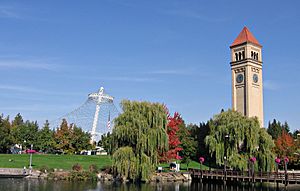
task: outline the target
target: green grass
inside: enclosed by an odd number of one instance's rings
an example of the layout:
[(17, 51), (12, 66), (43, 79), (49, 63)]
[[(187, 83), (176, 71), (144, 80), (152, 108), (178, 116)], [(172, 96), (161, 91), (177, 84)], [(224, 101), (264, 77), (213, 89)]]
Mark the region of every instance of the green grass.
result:
[[(195, 161), (191, 161), (189, 164), (188, 168), (191, 168), (200, 169), (200, 163), (199, 163)], [(164, 163), (157, 165), (160, 166), (164, 168), (164, 170), (169, 169), (169, 163)], [(187, 169), (187, 165), (183, 163), (180, 164), (180, 168), (182, 171), (186, 171)], [(203, 164), (202, 165), (202, 170), (208, 170), (209, 168), (209, 167)]]
[[(87, 170), (90, 165), (94, 164), (101, 168), (105, 166), (111, 166), (112, 162), (110, 156), (98, 156), (76, 155), (55, 155), (47, 154), (43, 155), (37, 154), (33, 154), (33, 160), (32, 165), (34, 169), (38, 169), (43, 166), (46, 166), (50, 168), (62, 169), (67, 170), (71, 170), (72, 166), (77, 163), (79, 163), (83, 168)], [(28, 167), (29, 165), (29, 161), (30, 155), (28, 154), (0, 154), (0, 167), (3, 168), (23, 168), (24, 166)]]
[[(76, 155), (67, 155), (37, 154), (33, 154), (33, 165), (32, 165), (34, 169), (38, 169), (43, 166), (47, 166), (49, 168), (54, 168), (59, 169), (70, 170), (74, 164), (79, 163), (86, 171), (88, 168), (91, 164), (94, 164), (101, 168), (105, 166), (112, 166), (112, 161), (110, 156), (98, 156)], [(0, 168), (23, 168), (25, 165), (28, 169), (30, 155), (28, 154), (0, 154)], [(188, 168), (193, 168), (200, 169), (200, 164), (195, 161), (191, 161)], [(165, 172), (169, 170), (169, 163), (163, 163), (158, 165), (163, 167)], [(180, 167), (182, 171), (186, 171), (188, 165), (181, 163)], [(205, 165), (202, 165), (202, 169), (209, 169), (209, 167)]]

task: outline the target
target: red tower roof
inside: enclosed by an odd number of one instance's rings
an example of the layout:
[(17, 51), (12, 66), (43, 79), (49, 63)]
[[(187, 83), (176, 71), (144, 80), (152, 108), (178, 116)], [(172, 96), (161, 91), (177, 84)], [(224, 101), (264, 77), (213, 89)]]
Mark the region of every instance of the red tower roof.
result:
[(247, 27), (244, 27), (243, 29), (238, 36), (231, 45), (230, 47), (231, 47), (242, 44), (246, 42), (248, 42), (252, 43), (261, 47), (260, 43), (257, 40), (249, 30)]

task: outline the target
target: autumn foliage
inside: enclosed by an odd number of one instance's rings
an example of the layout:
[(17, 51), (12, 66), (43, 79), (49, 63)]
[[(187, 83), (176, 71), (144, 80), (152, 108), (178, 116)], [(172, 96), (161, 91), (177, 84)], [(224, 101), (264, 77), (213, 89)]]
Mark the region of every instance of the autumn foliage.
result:
[(181, 144), (178, 134), (177, 134), (179, 130), (179, 126), (183, 123), (183, 121), (179, 113), (177, 112), (176, 111), (172, 117), (167, 111), (168, 117), (167, 132), (168, 136), (169, 150), (161, 156), (161, 161), (165, 161), (163, 162), (169, 161), (173, 159), (181, 159), (181, 157), (177, 155), (182, 149), (179, 145)]
[(295, 147), (293, 137), (285, 131), (282, 132), (282, 133), (275, 141), (276, 148), (275, 149), (277, 154), (282, 157), (287, 156), (291, 156), (293, 153)]

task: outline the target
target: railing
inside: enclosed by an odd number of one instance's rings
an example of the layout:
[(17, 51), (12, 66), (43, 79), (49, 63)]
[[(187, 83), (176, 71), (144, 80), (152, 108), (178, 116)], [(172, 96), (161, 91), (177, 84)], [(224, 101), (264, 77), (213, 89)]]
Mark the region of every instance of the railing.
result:
[(279, 182), (287, 184), (300, 184), (300, 173), (288, 172), (287, 173), (283, 172), (263, 172), (261, 171), (252, 173), (251, 171), (243, 171), (225, 170), (227, 171), (221, 170), (208, 170), (190, 169), (189, 172), (190, 172), (193, 179), (221, 179), (225, 181), (238, 181), (243, 180), (241, 181), (258, 182)]

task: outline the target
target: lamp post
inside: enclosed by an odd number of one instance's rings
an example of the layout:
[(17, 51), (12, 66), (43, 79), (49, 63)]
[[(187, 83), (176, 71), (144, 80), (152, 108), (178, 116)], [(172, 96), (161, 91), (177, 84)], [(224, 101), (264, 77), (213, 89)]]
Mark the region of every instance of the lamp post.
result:
[(30, 158), (29, 171), (30, 175), (32, 172), (32, 155), (33, 151), (32, 153), (33, 149), (33, 144), (31, 144), (31, 148), (30, 152), (31, 150), (30, 154)]
[(200, 167), (200, 171), (202, 171), (202, 165), (205, 160), (204, 157), (199, 157)]
[(281, 161), (281, 159), (277, 157), (275, 160), (276, 166), (276, 174), (278, 178), (278, 171), (279, 165)]
[(279, 185), (279, 184), (277, 180), (278, 179), (278, 175), (279, 165), (281, 161), (281, 159), (277, 157), (276, 157), (275, 161), (276, 165), (276, 180), (275, 178), (277, 189)]
[(202, 183), (203, 174), (202, 169), (202, 165), (205, 160), (204, 157), (199, 157), (200, 167), (200, 174), (201, 174), (200, 178), (201, 176), (200, 180)]
[(24, 152), (26, 149), (26, 140), (22, 141), (24, 142)]
[(287, 165), (289, 161), (288, 157), (284, 157), (284, 161), (285, 171), (285, 186), (289, 185), (288, 184), (288, 178), (287, 169)]
[(228, 179), (227, 178), (226, 175), (227, 177), (226, 167), (227, 169), (227, 141), (229, 140), (229, 136), (230, 135), (226, 134), (224, 140), (224, 180)]
[(255, 175), (254, 170), (254, 163), (256, 162), (256, 158), (254, 157), (252, 157), (249, 159), (251, 163), (251, 172), (252, 178), (252, 182), (254, 182), (254, 173)]

